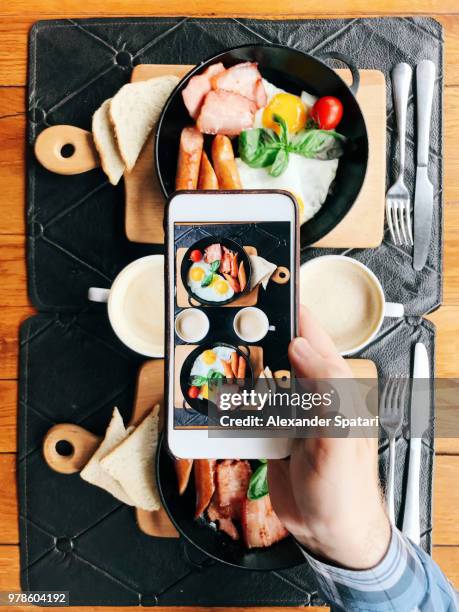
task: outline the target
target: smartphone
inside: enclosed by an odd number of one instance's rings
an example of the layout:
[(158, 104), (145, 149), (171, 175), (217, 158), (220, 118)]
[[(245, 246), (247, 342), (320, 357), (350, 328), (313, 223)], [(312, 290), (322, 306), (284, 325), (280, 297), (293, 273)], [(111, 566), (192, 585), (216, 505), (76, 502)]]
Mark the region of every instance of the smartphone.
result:
[(238, 383), (242, 379), (252, 386), (262, 373), (278, 373), (290, 370), (287, 354), (289, 342), (297, 333), (297, 289), (299, 258), (298, 206), (292, 195), (284, 191), (176, 192), (168, 201), (165, 216), (166, 255), (165, 260), (166, 327), (165, 366), (167, 421), (167, 443), (172, 454), (180, 458), (236, 458), (255, 459), (282, 458), (289, 455), (291, 440), (277, 437), (235, 437), (211, 437), (209, 425), (209, 384), (215, 379)]

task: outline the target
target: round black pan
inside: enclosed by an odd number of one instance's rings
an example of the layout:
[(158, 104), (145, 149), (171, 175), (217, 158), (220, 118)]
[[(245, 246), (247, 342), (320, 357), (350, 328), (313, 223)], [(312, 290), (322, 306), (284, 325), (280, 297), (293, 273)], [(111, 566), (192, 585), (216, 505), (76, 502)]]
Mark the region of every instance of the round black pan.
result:
[[(253, 370), (250, 361), (241, 349), (231, 344), (216, 341), (208, 344), (198, 346), (187, 356), (182, 366), (180, 374), (180, 384), (183, 396), (188, 404), (202, 414), (208, 416), (208, 401), (195, 398), (189, 398), (187, 392), (191, 383), (191, 379), (190, 372), (197, 357), (205, 351), (220, 346), (230, 348), (236, 351), (246, 362), (246, 376), (245, 374), (246, 385), (250, 388), (253, 386), (254, 380)], [(250, 347), (247, 347), (249, 352)]]
[(228, 535), (215, 529), (203, 518), (197, 520), (193, 519), (195, 508), (195, 492), (192, 475), (185, 494), (179, 496), (173, 460), (168, 452), (163, 437), (158, 448), (156, 465), (157, 473), (157, 481), (162, 503), (171, 520), (179, 532), (192, 544), (215, 560), (237, 567), (250, 570), (269, 571), (287, 569), (304, 563), (305, 559), (294, 539), (290, 536), (268, 548), (247, 549), (241, 540), (233, 541)]
[[(181, 265), (181, 276), (182, 282), (189, 296), (200, 303), (205, 305), (219, 307), (232, 302), (244, 295), (249, 291), (251, 276), (251, 265), (249, 257), (243, 247), (233, 240), (223, 237), (210, 236), (202, 239), (193, 244), (185, 253)], [(229, 299), (222, 301), (211, 301), (203, 299), (194, 293), (188, 285), (188, 272), (193, 262), (190, 260), (190, 255), (193, 250), (197, 249), (204, 253), (205, 248), (214, 243), (218, 243), (233, 251), (238, 253), (238, 262), (243, 261), (246, 273), (247, 281), (244, 291), (235, 294)]]
[(348, 138), (345, 152), (339, 163), (336, 179), (324, 204), (318, 213), (301, 227), (301, 247), (315, 243), (331, 231), (344, 217), (352, 207), (364, 182), (368, 159), (368, 136), (363, 115), (355, 96), (358, 85), (358, 72), (350, 60), (337, 53), (327, 53), (322, 56), (335, 57), (348, 65), (354, 77), (354, 84), (349, 88), (340, 77), (319, 58), (285, 46), (263, 44), (242, 46), (227, 50), (202, 62), (186, 75), (171, 94), (159, 119), (155, 147), (155, 163), (159, 181), (164, 195), (169, 196), (175, 191), (175, 179), (180, 135), (183, 128), (193, 123), (183, 103), (181, 92), (193, 75), (201, 72), (210, 64), (222, 62), (227, 68), (239, 62), (250, 61), (258, 62), (261, 75), (275, 85), (295, 94), (300, 94), (303, 89), (316, 96), (332, 95), (340, 99), (344, 109), (343, 118), (337, 129)]

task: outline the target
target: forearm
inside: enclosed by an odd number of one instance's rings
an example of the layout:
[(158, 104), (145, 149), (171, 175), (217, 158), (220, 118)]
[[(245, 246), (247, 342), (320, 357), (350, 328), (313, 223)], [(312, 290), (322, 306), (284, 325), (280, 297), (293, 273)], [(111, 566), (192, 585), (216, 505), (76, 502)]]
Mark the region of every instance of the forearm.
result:
[(353, 610), (365, 610), (379, 612), (399, 610), (435, 610), (435, 612), (451, 612), (459, 610), (457, 594), (437, 565), (427, 554), (404, 537), (397, 529), (393, 529), (389, 549), (380, 563), (371, 569), (362, 571), (349, 570), (335, 567), (319, 561), (303, 549), (306, 556), (315, 574), (322, 597), (336, 608), (349, 612)]

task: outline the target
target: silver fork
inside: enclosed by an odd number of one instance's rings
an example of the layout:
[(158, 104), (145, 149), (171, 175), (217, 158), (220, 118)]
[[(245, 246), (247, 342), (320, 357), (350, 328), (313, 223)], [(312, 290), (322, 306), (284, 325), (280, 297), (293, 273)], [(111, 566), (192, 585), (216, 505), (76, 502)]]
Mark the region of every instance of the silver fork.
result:
[(394, 244), (413, 246), (413, 238), (409, 192), (404, 183), (406, 122), (408, 99), (412, 75), (412, 68), (407, 63), (399, 63), (393, 68), (392, 75), (393, 95), (398, 132), (399, 150), (399, 172), (396, 182), (391, 186), (386, 195), (386, 215), (389, 228)]
[(381, 427), (389, 440), (389, 467), (386, 485), (386, 498), (390, 521), (395, 525), (395, 498), (394, 494), (395, 480), (395, 470), (396, 440), (401, 431), (403, 421), (405, 397), (407, 384), (407, 379), (403, 379), (399, 377), (394, 377), (387, 380), (385, 384), (381, 395), (379, 415), (379, 420)]

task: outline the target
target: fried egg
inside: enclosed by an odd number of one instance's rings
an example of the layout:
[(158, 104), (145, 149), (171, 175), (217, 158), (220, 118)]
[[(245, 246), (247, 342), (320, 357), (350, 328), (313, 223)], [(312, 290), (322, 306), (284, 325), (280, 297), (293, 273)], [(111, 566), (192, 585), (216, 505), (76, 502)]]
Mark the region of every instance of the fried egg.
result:
[[(198, 376), (208, 378), (212, 371), (224, 374), (224, 368), (222, 360), (229, 361), (231, 360), (231, 356), (235, 351), (229, 347), (219, 346), (214, 347), (214, 348), (203, 351), (195, 360), (191, 369), (190, 375), (191, 379)], [(208, 399), (208, 384), (206, 383), (200, 387), (199, 399)]]
[(278, 130), (278, 126), (273, 120), (273, 114), (278, 114), (285, 120), (290, 133), (295, 133), (304, 128), (306, 124), (309, 109), (313, 106), (317, 98), (306, 92), (302, 92), (300, 97), (275, 86), (265, 79), (263, 79), (263, 83), (267, 97), (267, 105), (257, 111), (254, 120), (254, 128), (258, 128), (263, 127)]
[[(290, 154), (288, 168), (278, 177), (272, 177), (266, 168), (253, 168), (249, 166), (238, 157), (236, 161), (243, 189), (280, 189), (288, 191), (296, 198), (299, 208), (300, 225), (304, 223), (313, 217), (319, 210), (327, 197), (331, 185), (336, 175), (339, 160), (322, 160), (308, 159), (296, 154)], [(283, 117), (291, 134), (295, 133), (305, 128), (309, 112), (318, 98), (303, 90), (299, 97), (275, 86), (263, 78), (263, 83), (267, 97), (267, 103), (265, 107), (257, 111), (254, 122), (254, 128), (268, 128), (278, 130), (277, 124), (273, 120), (273, 114), (277, 114)]]
[(272, 177), (266, 168), (253, 168), (244, 163), (239, 157), (236, 161), (243, 189), (280, 189), (288, 191), (295, 197), (298, 203), (300, 225), (311, 219), (319, 211), (327, 196), (331, 185), (336, 175), (339, 160), (324, 160), (308, 159), (296, 154), (290, 154), (289, 163), (285, 171), (278, 177)]
[(211, 273), (211, 265), (202, 260), (192, 264), (188, 272), (188, 276), (187, 283), (192, 292), (197, 296), (207, 301), (220, 302), (229, 299), (234, 295), (234, 291), (224, 277), (215, 273), (211, 282), (207, 287), (202, 287), (202, 282)]

